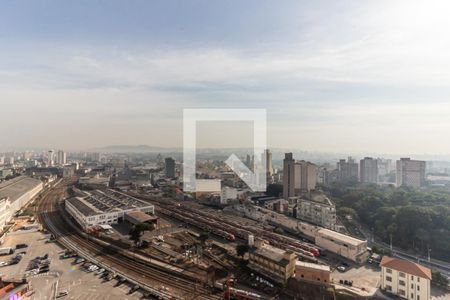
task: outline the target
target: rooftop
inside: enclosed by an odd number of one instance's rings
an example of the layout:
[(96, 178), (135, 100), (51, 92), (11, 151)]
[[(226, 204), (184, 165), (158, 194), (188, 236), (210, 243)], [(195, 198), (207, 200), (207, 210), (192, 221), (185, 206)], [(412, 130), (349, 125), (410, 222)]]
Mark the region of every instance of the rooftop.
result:
[(101, 214), (101, 211), (100, 211), (94, 207), (93, 207), (86, 202), (83, 198), (79, 197), (73, 197), (66, 200), (66, 201), (73, 205), (79, 212), (86, 216), (91, 216), (99, 214)]
[(297, 261), (296, 264), (296, 266), (312, 269), (326, 271), (331, 271), (330, 266), (326, 265), (321, 265), (313, 263), (310, 263), (302, 261)]
[(381, 267), (386, 267), (412, 275), (413, 275), (431, 280), (432, 278), (431, 270), (430, 269), (416, 263), (407, 260), (385, 256), (384, 256), (380, 264)]
[(30, 177), (24, 176), (20, 176), (13, 179), (4, 182), (0, 184), (0, 198), (7, 197), (11, 203), (17, 200), (23, 195), (31, 190), (35, 188), (40, 184), (42, 184), (42, 181)]
[(264, 257), (269, 260), (273, 261), (280, 265), (285, 266), (289, 264), (289, 260), (285, 258), (285, 254), (289, 254), (293, 252), (283, 250), (272, 246), (267, 244), (265, 244), (254, 250), (254, 253)]
[(141, 211), (131, 211), (133, 212), (129, 212), (125, 213), (125, 218), (127, 219), (134, 224), (144, 223), (150, 221), (154, 221), (158, 218), (157, 217), (149, 215)]
[(103, 191), (98, 190), (88, 191), (82, 191), (79, 197), (74, 197), (67, 200), (77, 208), (82, 213), (87, 216), (111, 212), (114, 212), (126, 210), (130, 210), (153, 206), (153, 205), (123, 193), (108, 189)]
[(320, 229), (318, 232), (320, 235), (325, 236), (334, 240), (340, 241), (346, 244), (352, 245), (355, 246), (359, 246), (363, 243), (365, 243), (365, 241), (346, 235), (342, 234), (338, 232), (327, 229)]

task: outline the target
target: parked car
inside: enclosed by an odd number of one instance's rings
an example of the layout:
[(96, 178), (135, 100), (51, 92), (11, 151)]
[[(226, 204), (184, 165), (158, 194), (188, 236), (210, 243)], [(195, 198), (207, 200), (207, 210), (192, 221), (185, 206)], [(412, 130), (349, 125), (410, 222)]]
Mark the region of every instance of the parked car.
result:
[(0, 263), (0, 267), (5, 266), (9, 265), (8, 264), (8, 262), (2, 261)]
[(342, 266), (338, 266), (337, 269), (339, 272), (345, 272), (346, 271), (346, 267)]
[(15, 247), (15, 249), (20, 249), (29, 247), (28, 246), (28, 245), (24, 243), (19, 243), (21, 244), (17, 244)]
[(64, 291), (60, 291), (57, 295), (56, 298), (64, 297), (64, 296), (68, 295), (68, 291), (66, 290), (62, 290)]

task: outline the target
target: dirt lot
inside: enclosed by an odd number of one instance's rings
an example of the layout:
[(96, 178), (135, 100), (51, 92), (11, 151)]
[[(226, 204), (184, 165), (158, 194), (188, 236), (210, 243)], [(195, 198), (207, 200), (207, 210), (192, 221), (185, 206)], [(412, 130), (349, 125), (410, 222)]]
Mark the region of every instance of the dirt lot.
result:
[[(59, 255), (65, 250), (55, 243), (46, 243), (47, 239), (41, 232), (33, 231), (16, 231), (11, 233), (5, 239), (5, 243), (0, 247), (11, 247), (22, 242), (28, 244), (27, 248), (17, 250), (16, 252), (26, 251), (27, 253), (19, 263), (15, 265), (0, 267), (0, 272), (5, 280), (9, 278), (21, 278), (24, 274), (30, 261), (37, 256), (48, 254), (51, 261), (49, 272), (30, 277), (30, 286), (36, 293), (31, 297), (36, 300), (53, 299), (55, 293), (65, 290), (70, 293), (63, 299), (118, 299), (139, 299), (143, 296), (138, 292), (128, 295), (127, 294), (131, 287), (125, 284), (114, 288), (115, 280), (103, 283), (97, 274), (85, 272), (80, 265), (72, 265), (73, 259), (68, 259), (60, 260)], [(0, 261), (9, 261), (15, 254), (0, 257)]]

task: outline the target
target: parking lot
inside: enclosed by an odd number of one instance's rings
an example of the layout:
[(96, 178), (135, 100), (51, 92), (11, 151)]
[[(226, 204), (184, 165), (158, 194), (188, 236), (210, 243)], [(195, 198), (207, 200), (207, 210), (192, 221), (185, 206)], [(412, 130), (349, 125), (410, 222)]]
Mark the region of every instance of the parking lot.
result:
[[(363, 296), (373, 295), (378, 288), (381, 280), (380, 275), (381, 270), (377, 265), (366, 264), (361, 266), (354, 266), (347, 267), (345, 271), (341, 272), (336, 269), (331, 273), (332, 282), (337, 285), (337, 288), (345, 288), (350, 290)], [(351, 287), (347, 284), (342, 284), (341, 281), (343, 282), (347, 281), (347, 282), (351, 281), (352, 285)]]
[[(18, 244), (27, 244), (28, 247), (16, 250), (14, 254), (0, 256), (0, 262), (9, 262), (18, 252), (27, 251), (21, 260), (17, 264), (0, 267), (0, 274), (4, 280), (22, 278), (26, 272), (32, 260), (39, 256), (43, 258), (47, 253), (49, 262), (48, 270), (45, 269), (45, 265), (39, 265), (45, 272), (34, 274), (29, 277), (30, 289), (35, 290), (32, 299), (42, 300), (47, 299), (54, 299), (54, 296), (62, 292), (67, 291), (67, 295), (60, 298), (61, 299), (140, 299), (143, 295), (139, 292), (135, 292), (129, 296), (128, 292), (133, 287), (125, 283), (116, 287), (117, 280), (105, 281), (95, 272), (87, 272), (81, 264), (74, 265), (74, 258), (64, 259), (60, 259), (60, 255), (64, 253), (64, 249), (55, 243), (48, 243), (48, 238), (42, 233), (35, 230), (27, 231), (20, 230), (9, 233), (1, 247), (13, 247)], [(45, 263), (45, 259), (36, 261)]]

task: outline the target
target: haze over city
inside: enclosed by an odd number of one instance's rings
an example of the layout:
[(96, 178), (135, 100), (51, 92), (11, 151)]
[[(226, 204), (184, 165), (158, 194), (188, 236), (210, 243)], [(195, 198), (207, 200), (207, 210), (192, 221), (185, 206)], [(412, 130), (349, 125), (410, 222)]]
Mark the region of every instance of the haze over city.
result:
[[(446, 136), (450, 129), (450, 91), (449, 20), (446, 14), (450, 6), (447, 1), (341, 1), (287, 1), (281, 5), (274, 1), (232, 1), (220, 2), (198, 1), (111, 1), (107, 3), (86, 1), (61, 2), (57, 1), (6, 1), (0, 11), (0, 113), (5, 140), (0, 144), (3, 149), (35, 147), (80, 150), (119, 144), (182, 147), (182, 112), (184, 108), (267, 108), (269, 147), (338, 152), (419, 153), (450, 154), (450, 141)], [(235, 145), (242, 146), (242, 138)]]

